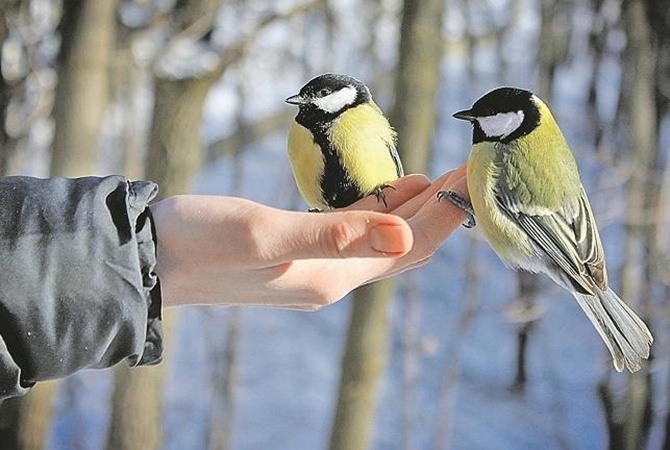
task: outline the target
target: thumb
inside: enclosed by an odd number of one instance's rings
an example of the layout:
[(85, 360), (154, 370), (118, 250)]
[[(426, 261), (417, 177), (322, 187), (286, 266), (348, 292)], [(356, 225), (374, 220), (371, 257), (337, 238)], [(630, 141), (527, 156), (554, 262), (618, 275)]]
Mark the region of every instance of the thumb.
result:
[(345, 211), (340, 212), (308, 213), (285, 212), (290, 217), (279, 222), (284, 230), (276, 230), (275, 236), (286, 236), (275, 243), (274, 262), (285, 262), (296, 259), (328, 258), (379, 257), (399, 257), (410, 251), (413, 244), (413, 234), (407, 222), (398, 216), (367, 211)]

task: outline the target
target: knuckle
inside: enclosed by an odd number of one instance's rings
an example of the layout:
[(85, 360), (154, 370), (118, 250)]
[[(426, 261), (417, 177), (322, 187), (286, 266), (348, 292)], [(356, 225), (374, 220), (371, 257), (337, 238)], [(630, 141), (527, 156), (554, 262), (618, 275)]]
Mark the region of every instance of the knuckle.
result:
[(353, 228), (349, 223), (343, 222), (339, 222), (329, 227), (324, 231), (325, 235), (322, 240), (324, 253), (328, 255), (334, 255), (340, 257), (346, 256), (347, 250), (351, 243), (355, 237), (355, 232)]

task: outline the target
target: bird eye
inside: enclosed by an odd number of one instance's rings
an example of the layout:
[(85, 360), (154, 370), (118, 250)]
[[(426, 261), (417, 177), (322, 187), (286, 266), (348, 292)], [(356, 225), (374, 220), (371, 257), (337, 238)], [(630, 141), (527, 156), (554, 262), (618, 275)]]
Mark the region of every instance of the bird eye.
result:
[(320, 97), (324, 97), (328, 95), (329, 94), (329, 90), (324, 88), (319, 91), (318, 90), (317, 96)]

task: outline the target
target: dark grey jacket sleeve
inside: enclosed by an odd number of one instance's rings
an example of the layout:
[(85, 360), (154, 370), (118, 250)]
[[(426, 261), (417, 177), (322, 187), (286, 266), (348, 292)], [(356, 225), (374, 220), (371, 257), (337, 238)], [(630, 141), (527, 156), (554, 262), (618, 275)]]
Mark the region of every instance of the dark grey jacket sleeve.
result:
[(81, 179), (12, 177), (0, 178), (0, 399), (21, 394), (38, 381), (64, 377), (84, 368), (104, 368), (127, 358), (131, 365), (156, 363), (160, 360), (162, 339), (160, 322), (161, 304), (158, 282), (155, 272), (155, 234), (148, 204), (158, 191), (156, 185), (149, 182), (131, 182), (119, 175), (101, 178), (89, 177)]

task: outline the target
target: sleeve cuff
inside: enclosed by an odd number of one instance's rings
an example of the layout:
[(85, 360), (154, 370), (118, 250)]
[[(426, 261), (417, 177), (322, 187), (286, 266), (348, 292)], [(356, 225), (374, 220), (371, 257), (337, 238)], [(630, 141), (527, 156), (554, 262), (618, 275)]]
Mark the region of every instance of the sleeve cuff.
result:
[(67, 376), (81, 369), (109, 367), (125, 359), (132, 365), (155, 364), (160, 362), (162, 353), (161, 296), (159, 281), (155, 272), (157, 247), (155, 229), (148, 205), (159, 189), (156, 184), (144, 181), (132, 182), (121, 176), (71, 179), (18, 177), (0, 177), (0, 228), (2, 235), (0, 242), (0, 398), (22, 394), (36, 382)]
[(157, 244), (155, 225), (148, 203), (156, 195), (157, 187), (154, 183), (143, 181), (129, 182), (129, 203), (128, 207), (130, 223), (134, 223), (138, 249), (138, 255), (142, 278), (143, 291), (147, 305), (147, 322), (146, 337), (142, 354), (129, 357), (128, 362), (131, 366), (142, 365), (153, 365), (161, 362), (163, 349), (162, 316), (162, 299), (159, 280), (155, 272)]

